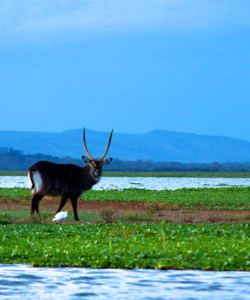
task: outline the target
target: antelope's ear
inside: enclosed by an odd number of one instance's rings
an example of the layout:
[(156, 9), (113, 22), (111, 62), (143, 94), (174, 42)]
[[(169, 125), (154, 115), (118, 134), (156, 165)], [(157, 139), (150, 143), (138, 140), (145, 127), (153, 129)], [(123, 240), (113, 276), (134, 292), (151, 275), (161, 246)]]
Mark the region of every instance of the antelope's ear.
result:
[(82, 160), (86, 163), (88, 164), (92, 162), (91, 161), (88, 157), (84, 156), (82, 156)]
[(105, 159), (102, 164), (105, 165), (106, 164), (110, 164), (112, 162), (113, 158), (107, 158), (109, 159)]

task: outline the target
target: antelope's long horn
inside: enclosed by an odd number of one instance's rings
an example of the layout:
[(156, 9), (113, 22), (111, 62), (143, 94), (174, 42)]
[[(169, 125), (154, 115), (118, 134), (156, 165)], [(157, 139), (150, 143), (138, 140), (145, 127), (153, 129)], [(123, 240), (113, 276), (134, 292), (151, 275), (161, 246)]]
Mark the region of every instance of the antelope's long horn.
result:
[(103, 161), (109, 149), (112, 137), (113, 132), (113, 128), (112, 130), (109, 138), (109, 141), (105, 151), (101, 158), (100, 157), (99, 161)]
[(91, 154), (89, 152), (86, 145), (85, 136), (85, 128), (84, 126), (83, 137), (83, 143), (85, 151), (88, 156), (91, 160), (95, 160)]

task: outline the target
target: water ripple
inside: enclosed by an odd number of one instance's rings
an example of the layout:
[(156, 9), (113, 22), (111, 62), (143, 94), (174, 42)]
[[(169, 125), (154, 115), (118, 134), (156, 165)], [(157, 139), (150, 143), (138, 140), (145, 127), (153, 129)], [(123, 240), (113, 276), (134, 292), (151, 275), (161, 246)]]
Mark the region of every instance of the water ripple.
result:
[(184, 271), (176, 270), (161, 271), (155, 270), (113, 270), (107, 269), (99, 270), (79, 268), (35, 268), (25, 265), (0, 265), (0, 299), (61, 299), (79, 299), (79, 297), (83, 297), (87, 299), (147, 299), (208, 299), (250, 299), (249, 287), (250, 283), (249, 272), (208, 272), (193, 270)]
[[(129, 188), (133, 188), (155, 190), (163, 190), (165, 189), (172, 190), (184, 188), (200, 188), (204, 187), (209, 188), (214, 188), (234, 186), (250, 186), (250, 178), (184, 178), (158, 177), (160, 178), (152, 177), (134, 177), (136, 178), (128, 177), (103, 177), (101, 181), (92, 188), (95, 190), (112, 190), (116, 189), (121, 190)], [(0, 188), (14, 188), (16, 187), (29, 188), (27, 177), (23, 176), (0, 176)]]

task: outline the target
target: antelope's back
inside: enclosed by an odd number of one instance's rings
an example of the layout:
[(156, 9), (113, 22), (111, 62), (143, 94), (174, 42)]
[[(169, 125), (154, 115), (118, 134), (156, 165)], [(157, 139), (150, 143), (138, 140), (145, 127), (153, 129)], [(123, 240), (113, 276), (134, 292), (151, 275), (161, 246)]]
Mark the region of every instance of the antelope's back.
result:
[(28, 176), (31, 180), (36, 190), (41, 192), (44, 194), (58, 195), (69, 194), (80, 194), (82, 189), (82, 177), (83, 172), (81, 167), (71, 164), (58, 164), (46, 161), (40, 161), (29, 168), (28, 172)]

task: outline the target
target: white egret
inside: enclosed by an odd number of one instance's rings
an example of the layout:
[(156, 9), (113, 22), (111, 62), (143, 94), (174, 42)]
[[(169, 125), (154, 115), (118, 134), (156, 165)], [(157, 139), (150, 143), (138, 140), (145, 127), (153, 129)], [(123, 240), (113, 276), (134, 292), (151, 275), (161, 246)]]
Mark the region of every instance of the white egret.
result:
[(64, 212), (60, 212), (56, 214), (52, 221), (61, 221), (66, 219), (69, 213), (66, 211)]

